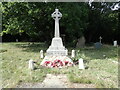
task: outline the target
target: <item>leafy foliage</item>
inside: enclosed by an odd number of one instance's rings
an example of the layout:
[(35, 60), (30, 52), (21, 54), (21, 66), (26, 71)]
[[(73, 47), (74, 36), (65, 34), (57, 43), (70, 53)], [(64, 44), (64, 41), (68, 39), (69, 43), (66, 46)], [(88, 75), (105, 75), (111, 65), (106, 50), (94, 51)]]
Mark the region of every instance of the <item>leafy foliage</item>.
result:
[(87, 42), (96, 41), (97, 41), (99, 36), (101, 36), (106, 40), (118, 39), (117, 36), (118, 36), (120, 32), (117, 27), (118, 27), (118, 10), (112, 10), (110, 9), (116, 5), (116, 3), (97, 2), (93, 2), (92, 1), (91, 6), (86, 2), (82, 3), (69, 3), (71, 2), (65, 3), (56, 3), (32, 2), (3, 2), (2, 4), (2, 8), (3, 16), (2, 14), (3, 24), (3, 28), (2, 26), (3, 31), (2, 31), (1, 35), (7, 34), (16, 35), (21, 35), (25, 34), (27, 35), (35, 41), (45, 41), (48, 43), (54, 35), (54, 21), (51, 16), (51, 15), (54, 11), (55, 8), (58, 8), (63, 15), (63, 16), (60, 21), (60, 30), (62, 38), (64, 34), (65, 38), (65, 41), (69, 44), (71, 44), (75, 46), (76, 43), (78, 38), (82, 37), (80, 36), (85, 36)]
[(99, 2), (95, 3), (97, 2), (93, 2), (91, 5), (89, 13), (89, 23), (87, 31), (85, 31), (86, 39), (89, 41), (87, 42), (94, 41), (98, 41), (100, 36), (102, 36), (104, 39), (103, 38), (104, 42), (109, 42), (109, 40), (111, 41), (116, 39), (119, 40), (119, 38), (118, 38), (116, 33), (118, 33), (118, 21), (119, 23), (118, 14), (119, 13), (118, 10), (114, 10), (113, 12), (112, 8), (116, 5), (116, 3), (106, 2), (108, 3)]
[[(50, 15), (51, 15), (56, 7), (56, 5), (58, 9), (59, 7), (60, 12), (64, 13), (63, 14), (63, 17), (60, 22), (61, 32), (67, 35), (69, 35), (68, 38), (70, 37), (71, 39), (73, 36), (73, 39), (77, 37), (75, 36), (80, 37), (82, 34), (83, 36), (83, 31), (86, 27), (87, 11), (87, 5), (84, 3), (40, 3), (35, 3), (37, 2), (32, 3), (24, 2), (26, 3), (16, 2), (6, 2), (8, 3), (3, 3), (3, 30), (2, 34), (6, 33), (7, 34), (12, 34), (12, 35), (25, 33), (29, 35), (31, 37), (35, 39), (41, 38), (41, 40), (45, 40), (49, 41), (53, 36), (54, 28), (54, 21), (51, 17)], [(80, 21), (83, 19), (84, 23)]]

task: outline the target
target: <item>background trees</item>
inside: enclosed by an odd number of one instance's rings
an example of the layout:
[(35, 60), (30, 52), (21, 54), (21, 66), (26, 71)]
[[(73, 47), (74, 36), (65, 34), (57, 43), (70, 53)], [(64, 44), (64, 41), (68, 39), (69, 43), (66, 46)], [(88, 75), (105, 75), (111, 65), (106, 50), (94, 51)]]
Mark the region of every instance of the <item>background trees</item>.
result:
[(6, 40), (6, 35), (11, 35), (15, 37), (14, 39), (17, 38), (21, 41), (25, 41), (23, 40), (30, 41), (28, 40), (35, 41), (40, 41), (44, 42), (45, 40), (48, 44), (51, 40), (51, 39), (54, 35), (54, 21), (51, 16), (51, 15), (54, 11), (55, 8), (58, 8), (63, 15), (63, 16), (60, 21), (60, 27), (61, 37), (65, 38), (65, 42), (70, 45), (74, 45), (77, 43), (77, 39), (81, 37), (81, 36), (85, 36), (87, 42), (94, 42), (98, 41), (98, 37), (101, 36), (103, 37), (104, 42), (110, 42), (115, 39), (120, 39), (116, 37), (120, 34), (120, 32), (118, 29), (118, 10), (113, 11), (112, 9), (111, 11), (111, 7), (113, 7), (117, 4), (115, 3), (101, 3), (103, 2), (97, 3), (92, 3), (91, 6), (87, 3), (52, 3), (32, 2), (6, 2), (8, 3), (4, 2), (2, 4), (2, 14), (3, 12), (2, 19), (2, 30), (1, 34), (3, 37), (3, 42), (5, 38)]
[(119, 3), (114, 3), (108, 2), (110, 3), (96, 2), (98, 3), (94, 2), (93, 2), (89, 8), (90, 8), (89, 13), (89, 23), (88, 28), (85, 35), (87, 35), (86, 38), (86, 39), (88, 42), (93, 41), (98, 41), (100, 36), (104, 37), (103, 38), (103, 42), (107, 42), (105, 43), (111, 42), (116, 39), (117, 40), (119, 40), (118, 33), (120, 36), (120, 31), (118, 29), (118, 24), (119, 20), (118, 17), (119, 13), (118, 10), (114, 10), (113, 12), (112, 7), (113, 9), (115, 5)]

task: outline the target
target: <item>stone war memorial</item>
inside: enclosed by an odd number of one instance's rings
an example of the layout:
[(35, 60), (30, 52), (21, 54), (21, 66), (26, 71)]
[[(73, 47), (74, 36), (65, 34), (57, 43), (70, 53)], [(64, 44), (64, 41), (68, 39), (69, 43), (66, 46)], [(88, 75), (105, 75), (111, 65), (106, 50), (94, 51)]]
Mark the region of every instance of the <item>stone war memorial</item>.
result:
[(52, 17), (55, 21), (55, 27), (54, 38), (52, 40), (51, 44), (47, 50), (46, 53), (46, 55), (41, 63), (42, 66), (53, 67), (60, 67), (68, 65), (66, 66), (72, 66), (73, 65), (73, 61), (66, 55), (68, 55), (68, 51), (63, 44), (62, 39), (60, 36), (59, 23), (60, 18), (61, 20), (62, 15), (59, 11), (59, 9), (55, 9), (55, 13), (54, 11), (51, 16), (52, 16)]
[[(1, 70), (0, 89), (9, 88), (34, 88), (47, 88), (52, 90), (52, 88), (66, 88), (65, 90), (70, 88), (70, 90), (76, 88), (81, 89), (85, 88), (86, 89), (90, 88), (91, 90), (96, 89), (94, 90), (108, 88), (114, 89), (120, 88), (120, 77), (119, 73), (120, 59), (120, 31), (118, 27), (119, 21), (119, 14), (120, 4), (117, 0), (117, 2), (105, 2), (103, 1), (95, 2), (95, 0), (76, 1), (72, 2), (70, 0), (61, 2), (60, 0), (53, 1), (47, 0), (39, 0), (39, 2), (30, 2), (27, 0), (22, 0), (22, 3), (18, 2), (19, 0), (16, 2), (13, 0), (9, 0), (9, 2), (4, 2), (0, 3), (2, 12), (2, 20), (1, 27), (2, 29), (0, 33), (2, 39), (0, 52), (1, 56)], [(117, 5), (119, 9), (114, 9)]]

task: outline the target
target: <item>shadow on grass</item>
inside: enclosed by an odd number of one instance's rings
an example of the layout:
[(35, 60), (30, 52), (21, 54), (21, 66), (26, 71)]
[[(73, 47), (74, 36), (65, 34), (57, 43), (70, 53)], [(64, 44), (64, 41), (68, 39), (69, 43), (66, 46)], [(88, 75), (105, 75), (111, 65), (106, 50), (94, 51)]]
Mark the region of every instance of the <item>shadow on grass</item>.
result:
[(81, 49), (77, 49), (77, 54), (79, 58), (82, 58), (87, 60), (88, 59), (92, 60), (95, 59), (93, 60), (98, 59), (102, 59), (100, 60), (104, 59), (102, 60), (110, 58), (112, 59), (113, 58), (117, 58), (118, 54), (118, 47), (114, 47), (109, 45), (104, 45), (99, 49), (97, 49), (93, 47), (86, 47)]
[[(74, 49), (76, 50), (76, 55), (77, 59), (82, 58), (85, 60), (91, 59), (90, 60), (96, 59), (100, 59), (103, 60), (101, 59), (105, 60), (103, 59), (113, 58), (117, 58), (118, 54), (118, 47), (114, 47), (109, 45), (104, 45), (99, 49), (95, 49), (97, 48), (86, 46), (88, 47), (82, 48), (78, 48)], [(14, 45), (18, 47), (19, 48), (23, 48), (23, 51), (28, 52), (40, 52), (38, 51), (42, 50), (46, 51), (48, 47), (49, 46), (44, 43), (38, 42), (32, 43), (34, 42), (26, 42), (24, 43), (15, 43)], [(66, 48), (70, 51), (68, 52), (70, 57), (71, 53), (70, 55), (72, 48), (73, 47), (68, 47), (70, 48)]]
[(15, 46), (17, 46), (19, 48), (23, 48), (23, 51), (28, 52), (40, 52), (40, 50), (46, 50), (48, 46), (44, 43), (38, 43), (40, 42), (36, 43), (26, 42), (28, 43), (16, 43)]

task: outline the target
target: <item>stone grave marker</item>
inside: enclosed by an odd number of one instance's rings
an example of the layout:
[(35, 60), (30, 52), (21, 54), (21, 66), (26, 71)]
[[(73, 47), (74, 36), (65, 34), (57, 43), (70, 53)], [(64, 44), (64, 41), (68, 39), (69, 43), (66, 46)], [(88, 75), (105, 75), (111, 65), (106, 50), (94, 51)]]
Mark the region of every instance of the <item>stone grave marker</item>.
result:
[(72, 50), (71, 57), (72, 58), (76, 57), (75, 56), (75, 50)]
[(31, 58), (29, 61), (29, 68), (30, 70), (34, 70), (34, 62)]
[(18, 39), (16, 39), (16, 42), (18, 42)]
[(94, 45), (96, 49), (100, 49), (102, 46), (103, 45), (99, 42), (95, 42), (97, 43), (94, 43)]
[(78, 41), (76, 45), (77, 48), (81, 48), (85, 46), (85, 37), (83, 35), (82, 37), (78, 39)]
[(101, 44), (102, 37), (100, 35), (99, 39), (101, 40), (99, 41)]
[(83, 60), (81, 57), (79, 60), (79, 69), (85, 69), (84, 65)]
[(40, 58), (43, 58), (44, 57), (43, 52), (43, 50), (41, 50), (40, 53)]
[(116, 40), (113, 42), (114, 46), (117, 46), (117, 41)]

